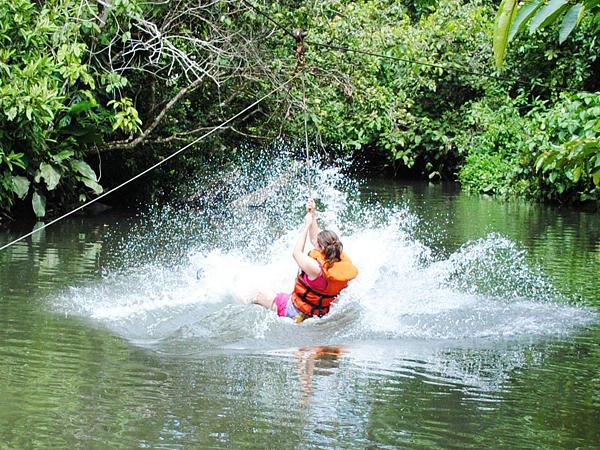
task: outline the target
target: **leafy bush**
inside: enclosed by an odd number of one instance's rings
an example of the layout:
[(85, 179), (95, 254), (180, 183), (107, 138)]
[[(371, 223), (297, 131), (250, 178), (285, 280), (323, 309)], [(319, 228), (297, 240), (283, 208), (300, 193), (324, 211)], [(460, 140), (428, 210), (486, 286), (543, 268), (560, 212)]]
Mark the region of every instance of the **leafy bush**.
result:
[(98, 124), (93, 122), (93, 128), (81, 126), (93, 116), (92, 108), (97, 106), (90, 90), (95, 88), (95, 80), (84, 61), (86, 46), (81, 40), (79, 24), (69, 19), (68, 1), (66, 10), (49, 7), (39, 7), (27, 0), (15, 0), (0, 3), (0, 115), (0, 204), (6, 214), (16, 199), (31, 198), (32, 207), (38, 218), (46, 215), (46, 196), (56, 196), (59, 201), (74, 197), (84, 199), (86, 195), (84, 186), (96, 194), (102, 192), (95, 173), (84, 160), (83, 143), (97, 132)]
[(541, 189), (543, 197), (554, 200), (572, 198), (583, 201), (600, 199), (600, 93), (582, 93), (573, 95), (563, 94), (562, 100), (547, 111), (536, 111), (534, 115), (534, 123), (541, 132), (533, 136), (528, 147), (537, 155), (535, 169), (541, 173)]
[(460, 143), (461, 151), (466, 154), (465, 161), (458, 173), (458, 177), (462, 185), (471, 192), (479, 192), (504, 196), (525, 195), (532, 193), (531, 175), (532, 171), (531, 164), (532, 159), (527, 152), (527, 143), (529, 132), (526, 120), (520, 116), (518, 103), (505, 97), (505, 102), (500, 104), (483, 101), (471, 103), (466, 120), (471, 128), (472, 133), (465, 133), (464, 138)]
[(600, 199), (600, 93), (581, 93), (571, 95), (563, 94), (561, 100), (548, 108), (546, 102), (540, 103), (524, 116), (519, 115), (517, 103), (493, 108), (481, 103), (472, 106), (470, 120), (474, 131), (471, 139), (465, 140), (463, 144), (467, 149), (465, 161), (459, 172), (459, 180), (469, 191), (498, 194), (503, 196), (520, 195), (539, 197), (554, 201), (587, 201)]

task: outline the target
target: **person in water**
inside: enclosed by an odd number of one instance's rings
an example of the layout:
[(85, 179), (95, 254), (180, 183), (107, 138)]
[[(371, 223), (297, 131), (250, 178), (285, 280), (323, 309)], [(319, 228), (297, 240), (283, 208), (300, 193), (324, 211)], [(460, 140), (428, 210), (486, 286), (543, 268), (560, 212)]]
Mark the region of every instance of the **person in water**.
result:
[[(313, 199), (309, 199), (306, 206), (307, 210), (304, 220), (304, 225), (293, 251), (293, 257), (298, 265), (299, 270), (292, 293), (278, 293), (273, 296), (260, 291), (253, 302), (277, 312), (279, 316), (292, 318), (299, 322), (314, 316), (321, 317), (328, 313), (331, 305), (336, 299), (338, 295), (359, 272), (348, 257), (343, 251), (343, 246), (335, 232), (328, 230), (320, 230), (317, 223), (315, 203)], [(308, 254), (304, 254), (307, 236), (314, 247)]]

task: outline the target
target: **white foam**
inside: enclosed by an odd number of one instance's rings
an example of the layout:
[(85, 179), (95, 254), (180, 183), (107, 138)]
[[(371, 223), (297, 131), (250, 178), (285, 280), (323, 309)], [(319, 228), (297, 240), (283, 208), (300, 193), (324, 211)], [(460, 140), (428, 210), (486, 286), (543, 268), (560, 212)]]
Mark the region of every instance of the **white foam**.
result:
[[(291, 254), (301, 224), (303, 186), (300, 182), (270, 195), (263, 209), (198, 213), (167, 208), (152, 209), (124, 240), (120, 265), (107, 276), (86, 286), (74, 287), (53, 299), (53, 305), (61, 311), (82, 316), (106, 325), (128, 339), (193, 339), (198, 336), (229, 346), (239, 341), (273, 339), (274, 345), (285, 346), (307, 339), (329, 341), (333, 338), (346, 342), (411, 337), (422, 339), (447, 339), (498, 338), (566, 333), (598, 320), (594, 311), (569, 305), (537, 269), (528, 266), (525, 251), (506, 238), (493, 234), (477, 241), (467, 243), (447, 259), (435, 261), (430, 248), (414, 238), (413, 230), (419, 219), (405, 207), (360, 203), (355, 195), (356, 183), (343, 176), (337, 167), (321, 168), (315, 163), (314, 187), (325, 209), (320, 218), (322, 226), (339, 230), (346, 250), (359, 270), (359, 276), (343, 293), (329, 317), (323, 320), (309, 320), (301, 327), (291, 326), (291, 320), (280, 318), (256, 306), (241, 304), (259, 291), (290, 292), (297, 269)], [(283, 170), (286, 164), (274, 163), (269, 168)], [(160, 255), (168, 257), (168, 264), (160, 259)]]

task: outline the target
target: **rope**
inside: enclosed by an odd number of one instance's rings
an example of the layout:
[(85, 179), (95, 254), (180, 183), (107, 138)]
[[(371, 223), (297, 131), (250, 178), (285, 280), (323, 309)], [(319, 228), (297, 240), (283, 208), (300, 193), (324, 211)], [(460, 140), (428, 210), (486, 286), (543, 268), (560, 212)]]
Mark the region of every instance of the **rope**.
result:
[(287, 81), (271, 91), (242, 110), (233, 116), (188, 144), (178, 150), (157, 163), (148, 168), (122, 183), (98, 196), (86, 203), (76, 208), (20, 237), (0, 247), (1, 251), (24, 239), (77, 212), (97, 201), (107, 196), (158, 167), (179, 154), (212, 134), (257, 105), (276, 92), (280, 90), (296, 78), (296, 74)]
[(307, 186), (310, 198), (312, 198), (312, 192), (310, 174), (311, 176), (311, 164), (308, 137), (308, 112), (306, 96), (306, 59), (305, 57), (306, 49), (304, 45), (304, 40), (306, 33), (301, 29), (296, 29), (293, 34), (296, 44), (295, 54), (297, 59), (297, 63), (295, 73), (301, 72), (302, 96), (303, 106), (305, 145), (306, 160), (305, 162)]
[(309, 196), (309, 198), (312, 198), (311, 177), (311, 162), (309, 148), (308, 138), (308, 134), (307, 127), (308, 129), (307, 116), (308, 113), (307, 108), (306, 96), (305, 81), (305, 73), (303, 70), (302, 75), (303, 102), (304, 116), (304, 127), (305, 141), (306, 163), (306, 171), (307, 185)]

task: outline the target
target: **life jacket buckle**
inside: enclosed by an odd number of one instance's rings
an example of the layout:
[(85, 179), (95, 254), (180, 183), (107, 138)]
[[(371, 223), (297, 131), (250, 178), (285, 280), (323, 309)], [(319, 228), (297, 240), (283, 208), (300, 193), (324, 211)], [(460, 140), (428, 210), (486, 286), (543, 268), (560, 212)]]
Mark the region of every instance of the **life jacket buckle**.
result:
[(300, 312), (295, 316), (294, 321), (297, 324), (301, 323), (305, 320), (310, 317), (310, 316), (301, 312)]

